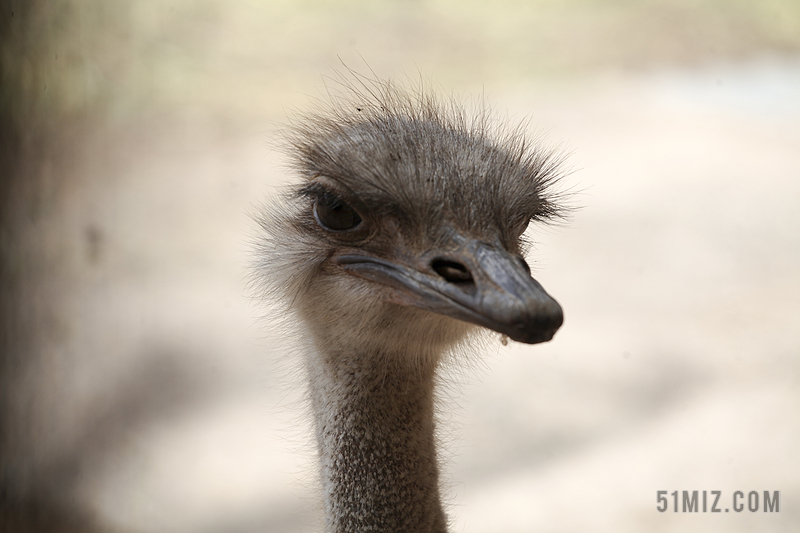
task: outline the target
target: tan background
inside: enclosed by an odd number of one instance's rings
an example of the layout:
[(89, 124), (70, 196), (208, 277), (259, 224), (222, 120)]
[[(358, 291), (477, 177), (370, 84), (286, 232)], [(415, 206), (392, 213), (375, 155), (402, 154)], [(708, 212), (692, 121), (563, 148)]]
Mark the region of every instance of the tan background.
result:
[[(468, 103), (485, 94), (500, 116), (523, 121), (572, 153), (568, 181), (577, 210), (567, 226), (534, 230), (533, 271), (565, 308), (566, 324), (551, 344), (529, 347), (491, 342), (484, 355), (454, 372), (440, 412), (447, 499), (454, 532), (796, 531), (800, 520), (800, 56), (800, 4), (792, 0), (750, 1), (414, 1), (402, 2), (110, 1), (2, 3), (2, 245), (3, 337), (0, 519), (8, 530), (182, 533), (314, 531), (316, 513), (313, 452), (295, 359), (247, 293), (247, 268), (255, 226), (249, 217), (289, 176), (271, 141), (290, 111), (324, 95), (324, 79), (345, 64), (361, 73), (429, 82), (436, 92)], [(733, 491), (781, 491), (780, 513), (666, 513), (656, 512), (656, 490), (721, 490), (723, 508), (730, 507)]]

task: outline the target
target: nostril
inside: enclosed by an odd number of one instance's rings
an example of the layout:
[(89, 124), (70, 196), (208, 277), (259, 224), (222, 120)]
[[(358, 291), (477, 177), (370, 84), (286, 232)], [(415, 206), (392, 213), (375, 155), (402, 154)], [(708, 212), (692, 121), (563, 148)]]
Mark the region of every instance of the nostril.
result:
[(454, 261), (443, 259), (436, 259), (432, 261), (431, 266), (436, 273), (449, 282), (455, 284), (462, 285), (466, 284), (473, 285), (474, 281), (470, 272), (464, 265)]

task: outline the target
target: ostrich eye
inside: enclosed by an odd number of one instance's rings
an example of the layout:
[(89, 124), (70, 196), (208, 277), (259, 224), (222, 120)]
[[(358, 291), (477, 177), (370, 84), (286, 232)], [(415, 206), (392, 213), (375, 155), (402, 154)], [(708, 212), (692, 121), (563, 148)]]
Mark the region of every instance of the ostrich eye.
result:
[(360, 224), (362, 220), (356, 211), (349, 205), (329, 192), (326, 192), (318, 196), (314, 206), (314, 214), (316, 219), (320, 225), (327, 229), (335, 231), (342, 231), (354, 228)]

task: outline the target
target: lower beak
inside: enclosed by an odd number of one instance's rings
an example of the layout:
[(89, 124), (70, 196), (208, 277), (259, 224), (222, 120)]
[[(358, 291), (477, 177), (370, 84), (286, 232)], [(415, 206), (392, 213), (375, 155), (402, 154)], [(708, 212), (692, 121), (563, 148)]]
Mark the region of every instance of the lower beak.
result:
[(489, 328), (520, 342), (531, 344), (550, 341), (563, 322), (563, 312), (560, 305), (530, 275), (527, 264), (521, 257), (509, 253), (500, 247), (473, 240), (464, 242), (458, 250), (444, 253), (427, 253), (417, 259), (401, 263), (359, 254), (338, 255), (333, 259), (348, 273), (392, 287), (397, 290), (395, 301)]

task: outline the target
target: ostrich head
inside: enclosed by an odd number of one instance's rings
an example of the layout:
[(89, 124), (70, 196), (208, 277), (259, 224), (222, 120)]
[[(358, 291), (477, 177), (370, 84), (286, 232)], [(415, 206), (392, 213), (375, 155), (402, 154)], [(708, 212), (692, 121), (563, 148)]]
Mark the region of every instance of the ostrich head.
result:
[(268, 238), (262, 241), (259, 270), (269, 290), (291, 304), (318, 344), (387, 350), (401, 346), (404, 353), (435, 354), (460, 340), (477, 325), (494, 330), (522, 343), (548, 342), (562, 323), (562, 309), (530, 275), (522, 234), (530, 222), (550, 219), (560, 212), (549, 191), (559, 175), (557, 155), (531, 145), (520, 129), (502, 129), (484, 109), (473, 120), (454, 102), (444, 106), (423, 91), (404, 92), (389, 82), (366, 81), (346, 86), (350, 94), (295, 122), (286, 134), (293, 170), (302, 178), (281, 203), (273, 206), (260, 220)]

